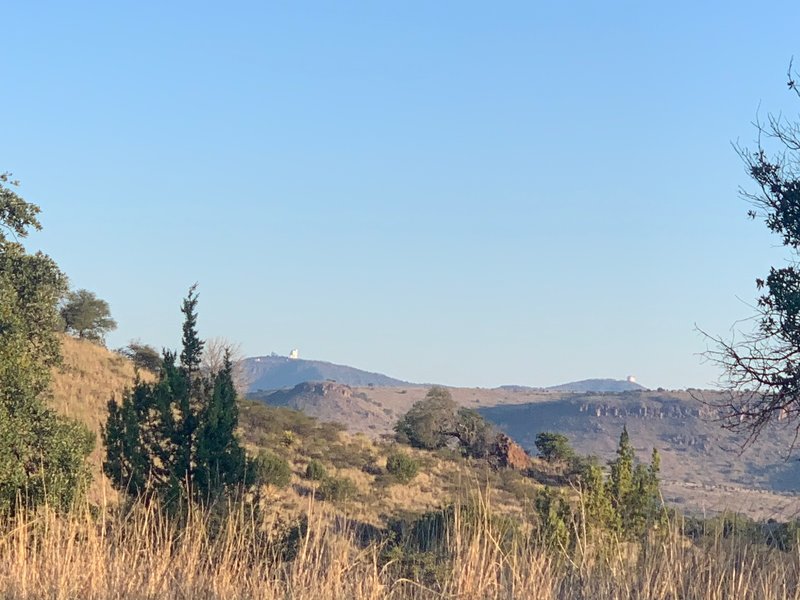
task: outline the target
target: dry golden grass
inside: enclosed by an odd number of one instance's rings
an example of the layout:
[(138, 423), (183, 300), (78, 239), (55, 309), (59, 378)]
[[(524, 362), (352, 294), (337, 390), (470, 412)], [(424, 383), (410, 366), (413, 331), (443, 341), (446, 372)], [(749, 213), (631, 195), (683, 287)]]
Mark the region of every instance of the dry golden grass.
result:
[[(62, 365), (53, 371), (51, 390), (52, 394), (50, 402), (55, 410), (88, 426), (97, 435), (97, 443), (90, 457), (90, 464), (94, 482), (90, 492), (90, 497), (97, 502), (101, 497), (101, 486), (104, 478), (101, 467), (103, 452), (100, 437), (100, 430), (105, 421), (108, 400), (113, 396), (119, 399), (126, 388), (132, 387), (135, 379), (135, 371), (131, 361), (96, 344), (64, 335), (62, 339)], [(143, 371), (140, 376), (146, 380), (153, 379), (152, 374)]]
[(720, 539), (709, 551), (701, 551), (676, 533), (646, 542), (641, 549), (615, 543), (601, 552), (591, 547), (570, 556), (525, 542), (505, 542), (488, 517), (479, 517), (477, 530), (466, 527), (458, 511), (453, 526), (447, 533), (436, 578), (416, 581), (409, 579), (396, 562), (388, 561), (379, 542), (360, 547), (345, 523), (321, 516), (312, 500), (305, 506), (309, 526), (287, 546), (286, 525), (275, 510), (259, 517), (244, 507), (218, 522), (203, 512), (192, 512), (181, 527), (151, 507), (135, 506), (126, 513), (105, 512), (98, 518), (87, 512), (60, 517), (46, 511), (0, 523), (0, 597), (17, 600), (81, 598), (87, 600), (126, 599), (272, 599), (323, 600), (432, 599), (609, 600), (626, 599), (657, 600), (755, 600), (800, 598), (800, 556)]

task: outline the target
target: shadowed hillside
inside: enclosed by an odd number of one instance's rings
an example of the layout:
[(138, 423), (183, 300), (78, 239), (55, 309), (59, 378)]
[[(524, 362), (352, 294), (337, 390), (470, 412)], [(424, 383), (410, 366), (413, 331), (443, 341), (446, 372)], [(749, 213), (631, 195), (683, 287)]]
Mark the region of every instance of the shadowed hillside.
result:
[[(607, 460), (614, 456), (618, 434), (626, 425), (640, 458), (645, 458), (653, 447), (659, 448), (662, 460), (663, 488), (667, 500), (677, 505), (697, 510), (718, 508), (720, 504), (742, 510), (760, 510), (762, 500), (744, 491), (755, 490), (789, 494), (784, 498), (771, 498), (770, 507), (783, 506), (792, 514), (800, 509), (800, 465), (795, 457), (786, 461), (786, 454), (794, 439), (794, 427), (778, 425), (764, 432), (756, 444), (741, 451), (742, 438), (722, 429), (713, 410), (697, 401), (687, 392), (655, 392), (644, 391), (616, 394), (573, 394), (553, 395), (548, 401), (479, 408), (480, 412), (531, 451), (535, 451), (534, 441), (538, 432), (551, 431), (567, 434), (577, 451)], [(713, 393), (705, 392), (706, 400), (713, 400)]]

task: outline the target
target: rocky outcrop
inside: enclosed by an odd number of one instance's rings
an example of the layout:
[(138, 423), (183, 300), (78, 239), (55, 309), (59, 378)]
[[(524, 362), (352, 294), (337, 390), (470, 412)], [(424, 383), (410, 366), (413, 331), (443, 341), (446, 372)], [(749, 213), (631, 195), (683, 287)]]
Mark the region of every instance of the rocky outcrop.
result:
[(530, 465), (530, 458), (525, 450), (511, 438), (508, 435), (500, 433), (496, 438), (492, 452), (492, 461), (497, 467), (518, 470), (522, 470), (527, 469)]

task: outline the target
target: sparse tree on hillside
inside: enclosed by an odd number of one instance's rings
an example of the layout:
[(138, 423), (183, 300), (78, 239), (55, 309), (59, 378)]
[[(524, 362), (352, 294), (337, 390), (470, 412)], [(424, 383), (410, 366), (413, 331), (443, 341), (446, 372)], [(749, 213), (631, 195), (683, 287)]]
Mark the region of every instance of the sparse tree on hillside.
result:
[(154, 494), (167, 502), (186, 497), (187, 486), (195, 500), (214, 500), (227, 490), (244, 483), (247, 471), (245, 454), (235, 435), (238, 419), (237, 398), (231, 375), (232, 365), (227, 359), (220, 370), (210, 373), (201, 369), (203, 342), (197, 335), (197, 295), (193, 286), (181, 308), (184, 315), (183, 346), (179, 361), (174, 353), (165, 351), (157, 382), (151, 383), (139, 381), (119, 402), (112, 398), (108, 404), (108, 419), (102, 435), (107, 449), (103, 469), (117, 488), (135, 496)]
[(60, 347), (56, 330), (59, 318), (57, 304), (66, 289), (66, 279), (52, 260), (42, 253), (29, 254), (18, 240), (26, 237), (30, 229), (41, 229), (37, 217), (40, 208), (27, 202), (12, 189), (17, 185), (8, 174), (0, 174), (0, 513), (15, 510), (19, 502), (32, 507), (47, 500), (54, 507), (66, 507), (84, 490), (90, 478), (84, 462), (94, 443), (93, 437), (85, 427), (60, 417), (45, 405), (43, 396), (49, 386), (51, 369), (58, 363)]
[(103, 342), (105, 334), (117, 328), (117, 322), (111, 317), (108, 303), (86, 289), (81, 289), (67, 294), (60, 311), (66, 331), (75, 335), (79, 338), (99, 342)]
[(433, 450), (445, 447), (451, 440), (456, 440), (465, 455), (477, 458), (486, 458), (494, 449), (497, 433), (492, 425), (476, 411), (458, 406), (447, 389), (440, 386), (432, 386), (424, 399), (417, 402), (411, 408), (394, 426), (400, 440), (418, 448)]
[(135, 341), (131, 341), (128, 346), (122, 348), (116, 351), (131, 360), (134, 364), (136, 368), (145, 370), (157, 374), (160, 370), (162, 362), (162, 355), (152, 346)]
[(412, 446), (425, 449), (431, 450), (445, 447), (452, 436), (456, 423), (456, 411), (458, 407), (447, 389), (440, 386), (432, 386), (424, 399), (417, 402), (411, 408), (395, 425), (395, 431)]
[[(758, 143), (755, 149), (737, 148), (749, 175), (755, 183), (754, 191), (742, 191), (740, 195), (752, 205), (748, 217), (763, 219), (768, 229), (779, 236), (783, 245), (788, 249), (789, 258), (784, 266), (771, 268), (766, 278), (756, 279), (756, 288), (762, 293), (758, 298), (753, 331), (738, 331), (739, 339), (713, 338), (714, 346), (706, 355), (723, 369), (722, 387), (727, 392), (725, 401), (718, 403), (726, 418), (724, 425), (729, 429), (747, 434), (746, 443), (753, 441), (768, 423), (783, 418), (794, 421), (800, 432), (800, 256), (800, 124), (786, 120), (780, 115), (768, 115), (766, 122), (757, 121)], [(800, 97), (800, 90), (790, 64), (788, 75), (788, 89)]]
[(564, 462), (568, 462), (575, 458), (575, 454), (566, 435), (550, 432), (543, 432), (538, 434), (535, 441), (535, 445), (541, 457), (548, 462), (554, 462), (559, 461)]

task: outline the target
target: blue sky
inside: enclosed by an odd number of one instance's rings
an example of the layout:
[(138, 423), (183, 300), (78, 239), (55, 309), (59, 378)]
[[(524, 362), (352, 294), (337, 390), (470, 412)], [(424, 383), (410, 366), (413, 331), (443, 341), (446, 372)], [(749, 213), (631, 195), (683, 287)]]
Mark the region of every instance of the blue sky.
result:
[(238, 341), (248, 356), (299, 348), (301, 356), (344, 363), (414, 381), (489, 387), (509, 383), (549, 385), (580, 378), (637, 376), (646, 386), (708, 386), (719, 372), (697, 356), (707, 345), (694, 326), (724, 336), (736, 320), (750, 316), (755, 279), (787, 256), (762, 224), (748, 221), (736, 190), (749, 182), (730, 142), (752, 143), (756, 111), (797, 114), (798, 102), (785, 89), (785, 71), (796, 46), (799, 4), (774, 2), (765, 9), (738, 2), (402, 3), (91, 3), (35, 2), (4, 5), (1, 169), (14, 172), (27, 199), (42, 205), (44, 230), (28, 243), (53, 255), (72, 282), (108, 300), (120, 327), (107, 341), (114, 348), (135, 337), (157, 346), (178, 346), (181, 299), (192, 282), (200, 282), (200, 334)]

